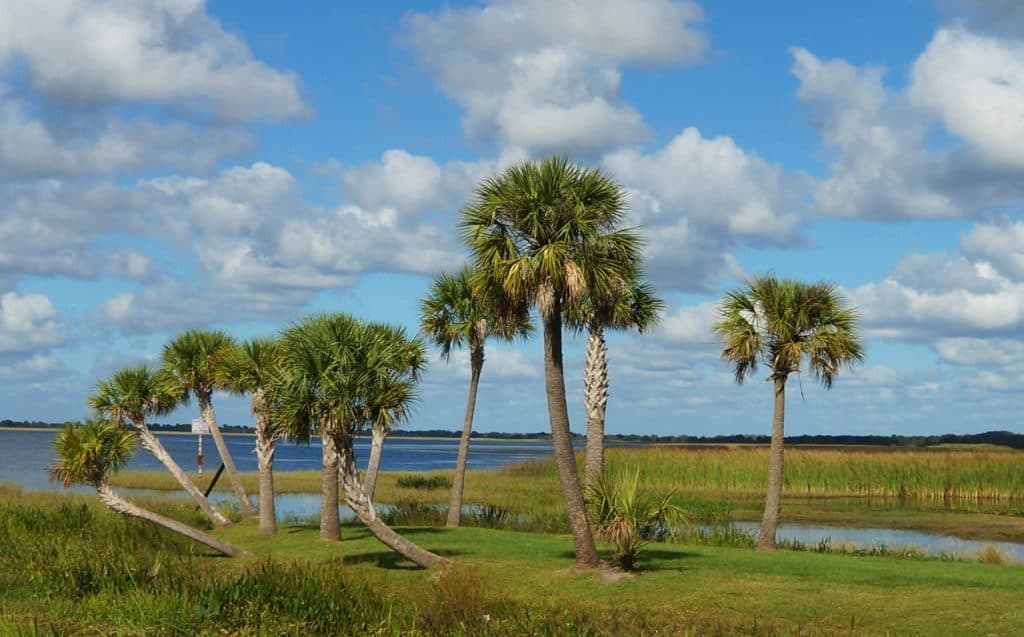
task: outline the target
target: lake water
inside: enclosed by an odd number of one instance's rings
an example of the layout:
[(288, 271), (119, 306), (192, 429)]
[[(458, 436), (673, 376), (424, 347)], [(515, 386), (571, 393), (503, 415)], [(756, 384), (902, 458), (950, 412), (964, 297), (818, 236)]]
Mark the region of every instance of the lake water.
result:
[[(954, 537), (901, 529), (867, 528), (782, 523), (777, 526), (777, 541), (787, 540), (799, 542), (811, 548), (825, 542), (837, 547), (846, 544), (854, 544), (862, 548), (876, 546), (891, 549), (902, 547), (918, 549), (937, 556), (944, 554), (972, 558), (985, 546), (994, 547), (1017, 563), (1024, 563), (1024, 544), (1008, 542), (966, 540)], [(733, 522), (735, 526), (755, 535), (760, 531), (760, 524), (756, 522)]]
[[(18, 430), (0, 429), (0, 482), (14, 482), (27, 489), (60, 489), (48, 480), (48, 467), (54, 463), (53, 441), (56, 434), (54, 430)], [(381, 471), (424, 471), (455, 467), (459, 439), (390, 438), (385, 442), (381, 462)], [(468, 464), (470, 469), (490, 469), (517, 462), (547, 458), (553, 454), (550, 441), (524, 440), (472, 440)], [(275, 458), (275, 470), (284, 471), (320, 469), (322, 447), (318, 439), (307, 444), (278, 443)], [(187, 471), (196, 470), (197, 436), (193, 434), (157, 433), (158, 438), (176, 461)], [(230, 453), (240, 471), (257, 471), (253, 435), (226, 435), (225, 439)], [(163, 470), (163, 466), (139, 446), (128, 466), (128, 470)], [(212, 438), (203, 436), (204, 470), (210, 472), (218, 469), (220, 458)], [(354, 444), (358, 465), (364, 468), (369, 454), (370, 439), (358, 438)]]

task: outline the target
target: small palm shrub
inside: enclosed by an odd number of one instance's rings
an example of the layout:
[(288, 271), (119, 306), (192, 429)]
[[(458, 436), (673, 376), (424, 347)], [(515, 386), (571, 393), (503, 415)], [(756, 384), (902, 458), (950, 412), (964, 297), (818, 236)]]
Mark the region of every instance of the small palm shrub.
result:
[(597, 533), (616, 547), (611, 560), (613, 566), (626, 570), (635, 570), (642, 548), (650, 541), (664, 539), (674, 533), (676, 527), (685, 522), (684, 512), (672, 502), (672, 494), (659, 498), (641, 489), (640, 471), (636, 470), (632, 477), (613, 481), (604, 478), (587, 493), (588, 510)]

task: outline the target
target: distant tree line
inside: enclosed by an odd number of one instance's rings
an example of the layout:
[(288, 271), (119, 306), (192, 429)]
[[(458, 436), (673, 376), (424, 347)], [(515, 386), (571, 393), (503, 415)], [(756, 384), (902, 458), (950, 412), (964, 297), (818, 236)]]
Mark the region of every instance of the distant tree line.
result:
[[(810, 435), (785, 436), (786, 445), (837, 445), (893, 447), (926, 447), (944, 444), (988, 444), (1004, 446), (1016, 449), (1024, 449), (1024, 434), (1002, 431), (990, 431), (976, 434), (906, 435)], [(741, 444), (767, 444), (771, 441), (768, 435), (737, 434), (712, 436), (633, 434), (606, 434), (607, 440), (612, 442), (633, 443)], [(550, 440), (551, 432), (472, 432), (473, 439), (530, 440)], [(459, 438), (460, 432), (441, 429), (417, 430), (397, 430), (392, 433), (393, 436), (412, 438)], [(24, 428), (57, 429), (68, 424), (37, 421), (15, 421), (6, 419), (0, 421), (0, 428)], [(151, 424), (151, 430), (163, 432), (190, 432), (191, 423)], [(223, 424), (219, 427), (226, 433), (253, 433), (252, 426)], [(584, 434), (572, 434), (575, 440), (582, 441), (586, 438)]]

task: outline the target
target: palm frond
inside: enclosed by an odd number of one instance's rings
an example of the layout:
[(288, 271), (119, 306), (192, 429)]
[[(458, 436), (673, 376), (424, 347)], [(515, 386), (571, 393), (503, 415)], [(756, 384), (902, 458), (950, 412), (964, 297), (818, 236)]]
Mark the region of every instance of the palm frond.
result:
[(844, 307), (836, 287), (827, 283), (806, 284), (798, 281), (777, 279), (773, 274), (749, 279), (745, 288), (728, 292), (718, 306), (719, 319), (714, 326), (715, 334), (724, 345), (722, 355), (732, 366), (737, 382), (741, 382), (762, 363), (771, 368), (773, 377), (783, 377), (799, 371), (806, 357), (812, 375), (827, 388), (831, 387), (841, 368), (853, 366), (863, 361), (863, 348), (857, 330), (857, 315), (855, 310)]

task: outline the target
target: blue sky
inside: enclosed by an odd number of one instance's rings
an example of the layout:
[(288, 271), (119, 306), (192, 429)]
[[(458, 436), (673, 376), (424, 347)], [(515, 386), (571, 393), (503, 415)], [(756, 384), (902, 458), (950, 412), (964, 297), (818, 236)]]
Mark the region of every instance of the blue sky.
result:
[[(42, 13), (29, 0), (0, 1), (0, 418), (59, 421), (85, 416), (87, 396), (98, 379), (124, 365), (158, 360), (162, 344), (187, 327), (220, 327), (241, 338), (271, 334), (312, 311), (340, 311), (417, 328), (417, 303), (433, 276), (466, 258), (454, 232), (458, 211), (477, 181), (516, 161), (559, 153), (607, 171), (627, 189), (631, 222), (647, 236), (648, 274), (667, 303), (661, 327), (645, 335), (617, 334), (610, 338), (609, 432), (668, 434), (768, 433), (771, 393), (759, 379), (736, 387), (710, 332), (717, 298), (755, 273), (834, 282), (861, 314), (868, 360), (826, 392), (807, 377), (791, 379), (787, 432), (896, 434), (1020, 430), (1019, 404), (1024, 362), (1024, 6), (1010, 0), (916, 0), (847, 3), (656, 0), (492, 0), (485, 2), (304, 3), (300, 12), (275, 3), (185, 0), (56, 0)], [(536, 342), (489, 346), (478, 410), (478, 431), (542, 431), (547, 428), (540, 345)], [(434, 356), (410, 428), (459, 428), (469, 376), (465, 356), (446, 365)], [(582, 338), (570, 338), (566, 358), (574, 428), (581, 431)], [(248, 422), (246, 402), (224, 396), (217, 402), (221, 421)], [(183, 408), (168, 419), (184, 422), (195, 415)]]

